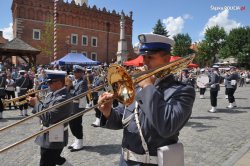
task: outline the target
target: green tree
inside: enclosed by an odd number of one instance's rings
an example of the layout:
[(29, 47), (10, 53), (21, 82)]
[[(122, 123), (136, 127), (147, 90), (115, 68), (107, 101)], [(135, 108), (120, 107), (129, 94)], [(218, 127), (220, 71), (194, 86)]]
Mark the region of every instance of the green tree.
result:
[(198, 47), (197, 47), (198, 49), (196, 59), (201, 66), (207, 66), (211, 65), (211, 59), (210, 55), (212, 54), (211, 51), (209, 44), (206, 40), (202, 40), (202, 41), (198, 43)]
[(166, 29), (166, 28), (163, 24), (160, 19), (159, 19), (156, 24), (154, 28), (153, 29), (153, 33), (156, 34), (162, 35), (168, 37), (169, 37), (168, 32)]
[(192, 43), (192, 40), (190, 36), (186, 33), (187, 34), (178, 34), (175, 36), (174, 37), (175, 45), (173, 49), (173, 55), (184, 56), (188, 55), (188, 54), (192, 53), (192, 49), (191, 51), (190, 47)]
[(240, 27), (231, 30), (226, 38), (225, 43), (225, 44), (220, 51), (220, 55), (222, 58), (233, 57), (237, 59), (239, 63), (245, 63), (250, 61), (250, 27)]
[(215, 26), (207, 29), (206, 30), (205, 34), (204, 38), (205, 38), (200, 44), (198, 48), (198, 55), (202, 57), (199, 58), (204, 58), (203, 60), (209, 61), (211, 62), (206, 62), (210, 64), (216, 62), (217, 55), (219, 55), (220, 50), (223, 46), (224, 45), (226, 36), (227, 36), (225, 31), (224, 28), (217, 26)]
[(51, 63), (51, 60), (53, 53), (54, 38), (54, 34), (52, 33), (54, 33), (53, 28), (54, 30), (54, 25), (52, 20), (48, 20), (45, 22), (45, 26), (44, 29), (41, 33), (41, 43), (40, 48), (39, 48), (44, 56), (49, 58)]

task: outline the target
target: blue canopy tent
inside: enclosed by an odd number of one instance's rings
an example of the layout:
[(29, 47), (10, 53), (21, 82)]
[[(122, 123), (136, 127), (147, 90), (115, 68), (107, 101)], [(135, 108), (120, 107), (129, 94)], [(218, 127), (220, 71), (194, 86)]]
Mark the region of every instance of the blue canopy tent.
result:
[(51, 64), (68, 65), (77, 65), (75, 64), (82, 65), (97, 65), (102, 64), (98, 61), (94, 61), (88, 58), (82, 54), (80, 53), (69, 53), (65, 55), (65, 56), (58, 60), (51, 63)]

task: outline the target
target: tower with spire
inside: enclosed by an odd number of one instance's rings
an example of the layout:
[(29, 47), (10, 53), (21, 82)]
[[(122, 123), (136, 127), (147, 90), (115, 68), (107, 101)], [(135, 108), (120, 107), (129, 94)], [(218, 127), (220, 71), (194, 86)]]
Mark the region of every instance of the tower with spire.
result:
[(75, 0), (75, 2), (76, 4), (81, 6), (85, 3), (87, 6), (88, 4), (88, 0)]
[(123, 62), (127, 60), (128, 53), (127, 46), (127, 42), (125, 36), (125, 16), (123, 11), (121, 12), (120, 27), (120, 40), (118, 42), (117, 60), (118, 65), (119, 64), (123, 64)]

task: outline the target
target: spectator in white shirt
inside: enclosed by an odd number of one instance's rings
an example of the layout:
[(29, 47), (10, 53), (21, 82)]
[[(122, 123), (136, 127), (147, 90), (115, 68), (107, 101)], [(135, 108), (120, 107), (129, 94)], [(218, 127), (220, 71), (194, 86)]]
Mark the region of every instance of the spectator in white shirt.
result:
[[(5, 89), (7, 97), (9, 98), (7, 99), (15, 98), (15, 85), (16, 87), (15, 82), (12, 78), (11, 75), (7, 75), (6, 84), (6, 89)], [(11, 109), (11, 103), (9, 103), (9, 109)]]

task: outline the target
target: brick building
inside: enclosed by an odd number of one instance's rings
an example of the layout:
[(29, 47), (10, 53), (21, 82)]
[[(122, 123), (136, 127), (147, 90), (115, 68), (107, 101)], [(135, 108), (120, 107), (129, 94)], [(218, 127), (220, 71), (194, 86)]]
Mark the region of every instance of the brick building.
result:
[(4, 44), (8, 42), (8, 40), (3, 37), (3, 31), (0, 31), (0, 44)]
[[(112, 59), (116, 59), (117, 48), (120, 35), (120, 13), (118, 13), (114, 10), (111, 12), (104, 8), (99, 10), (96, 6), (90, 7), (85, 4), (84, 2), (82, 6), (76, 4), (74, 0), (69, 3), (62, 0), (58, 0), (57, 5), (57, 41), (58, 53), (57, 57), (59, 58), (70, 52), (84, 53), (89, 58), (103, 62), (111, 62)], [(32, 46), (39, 49), (44, 41), (42, 37), (45, 32), (46, 24), (48, 24), (49, 20), (53, 20), (53, 0), (44, 0), (40, 1), (34, 0), (13, 0), (12, 6), (13, 26), (13, 36), (21, 39)], [(128, 45), (128, 50), (132, 50), (132, 26), (133, 22), (132, 17), (132, 11), (129, 15), (125, 15), (126, 23), (125, 30), (126, 38)], [(43, 52), (37, 56), (37, 64), (46, 64), (53, 60), (53, 45), (52, 48), (52, 57), (45, 56)], [(53, 32), (51, 32), (52, 36)]]

